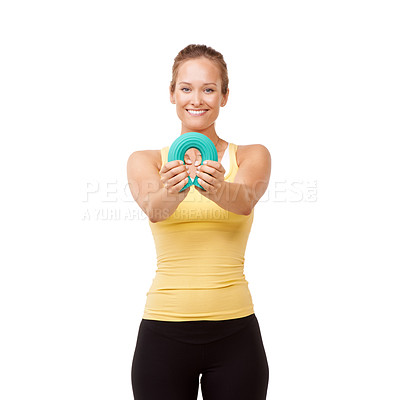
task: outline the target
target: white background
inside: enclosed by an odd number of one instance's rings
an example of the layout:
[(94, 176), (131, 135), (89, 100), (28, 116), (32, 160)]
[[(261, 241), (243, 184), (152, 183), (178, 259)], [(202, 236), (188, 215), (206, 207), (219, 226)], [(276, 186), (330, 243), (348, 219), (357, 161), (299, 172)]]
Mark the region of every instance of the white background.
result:
[(180, 133), (180, 122), (168, 94), (174, 56), (188, 44), (207, 44), (222, 53), (228, 66), (230, 96), (216, 123), (218, 136), (237, 144), (263, 143), (273, 156), (270, 186), (255, 208), (255, 219), (246, 250), (245, 272), (260, 325), (270, 369), (268, 400), (400, 399), (399, 300), (399, 148), (394, 141), (399, 135), (399, 14), (393, 1), (175, 1), (3, 1), (0, 6), (1, 220), (2, 237), (0, 293), (1, 311), (0, 372), (1, 376), (0, 397), (4, 399), (79, 400), (132, 400), (130, 368), (146, 297), (156, 270), (156, 254), (147, 218), (132, 199), (127, 185), (126, 161), (134, 150), (157, 149), (170, 144)]

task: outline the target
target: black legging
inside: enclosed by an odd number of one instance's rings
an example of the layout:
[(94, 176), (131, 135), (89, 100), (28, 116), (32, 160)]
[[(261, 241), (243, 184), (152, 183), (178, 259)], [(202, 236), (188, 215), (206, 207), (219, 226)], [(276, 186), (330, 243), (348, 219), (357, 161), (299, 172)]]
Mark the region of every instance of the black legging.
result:
[(134, 400), (197, 400), (200, 374), (202, 375), (200, 381), (203, 400), (266, 400), (269, 377), (269, 368), (258, 322), (254, 314), (241, 318), (219, 321), (187, 321), (183, 322), (161, 321), (142, 319), (139, 328), (131, 372)]

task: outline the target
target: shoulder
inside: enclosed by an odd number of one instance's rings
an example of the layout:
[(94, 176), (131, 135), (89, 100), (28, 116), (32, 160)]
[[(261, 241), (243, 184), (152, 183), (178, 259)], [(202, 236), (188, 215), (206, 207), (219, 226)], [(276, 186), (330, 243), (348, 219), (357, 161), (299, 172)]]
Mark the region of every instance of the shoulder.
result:
[(237, 150), (236, 155), (237, 165), (239, 166), (244, 160), (248, 159), (259, 160), (260, 158), (270, 160), (271, 156), (269, 151), (267, 147), (261, 144), (251, 144), (249, 145), (237, 145)]
[(162, 163), (161, 150), (137, 150), (130, 154), (129, 158), (128, 159), (128, 164), (133, 161), (134, 157), (137, 161), (137, 159), (144, 160), (148, 161), (153, 164), (160, 170), (162, 165)]

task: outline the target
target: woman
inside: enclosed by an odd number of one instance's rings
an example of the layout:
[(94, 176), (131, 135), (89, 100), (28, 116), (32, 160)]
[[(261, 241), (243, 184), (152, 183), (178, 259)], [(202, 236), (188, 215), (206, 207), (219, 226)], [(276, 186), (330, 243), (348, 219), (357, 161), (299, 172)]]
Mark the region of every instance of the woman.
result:
[[(196, 400), (200, 381), (203, 400), (262, 400), (266, 398), (269, 376), (269, 369), (264, 347), (247, 282), (243, 273), (245, 250), (253, 219), (255, 205), (267, 189), (271, 167), (269, 150), (261, 144), (239, 146), (220, 138), (214, 127), (221, 107), (225, 107), (229, 95), (227, 69), (222, 54), (204, 45), (190, 45), (179, 52), (174, 62), (170, 93), (170, 101), (176, 105), (177, 114), (182, 123), (181, 133), (199, 132), (207, 136), (216, 146), (219, 161), (206, 160), (200, 167), (201, 155), (195, 147), (186, 151), (184, 164), (178, 160), (167, 162), (169, 145), (160, 150), (136, 151), (129, 158), (127, 167), (128, 179), (133, 197), (148, 217), (157, 250), (157, 271), (149, 292), (137, 339), (131, 370), (133, 394), (136, 400)], [(203, 189), (193, 185), (181, 192), (188, 181), (188, 174), (194, 179), (197, 173), (199, 182)]]

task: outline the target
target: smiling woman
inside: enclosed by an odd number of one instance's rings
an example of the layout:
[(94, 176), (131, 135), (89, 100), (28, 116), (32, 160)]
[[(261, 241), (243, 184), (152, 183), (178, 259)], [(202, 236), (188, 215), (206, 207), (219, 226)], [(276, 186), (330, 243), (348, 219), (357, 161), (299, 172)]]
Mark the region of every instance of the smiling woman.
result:
[[(136, 400), (196, 400), (200, 374), (203, 399), (235, 400), (244, 399), (265, 400), (269, 378), (269, 368), (261, 334), (244, 271), (245, 251), (254, 216), (254, 207), (267, 189), (271, 168), (271, 159), (268, 149), (261, 144), (239, 146), (220, 138), (215, 129), (215, 122), (222, 107), (226, 106), (229, 95), (227, 67), (221, 53), (204, 45), (190, 45), (179, 52), (174, 62), (170, 87), (170, 102), (176, 106), (176, 113), (181, 122), (181, 135), (190, 132), (197, 132), (206, 136), (215, 146), (218, 158), (206, 160), (200, 165), (201, 154), (196, 148), (188, 149), (183, 163), (178, 160), (168, 161), (169, 145), (159, 150), (136, 151), (128, 158), (128, 179), (133, 197), (149, 217), (149, 223), (155, 242), (157, 257), (157, 271), (147, 295), (147, 299), (138, 334), (131, 372), (133, 393)], [(182, 191), (192, 173), (197, 176), (202, 189), (193, 184)], [(229, 171), (225, 170), (223, 160), (229, 160)]]
[(218, 138), (214, 127), (214, 123), (219, 114), (219, 109), (226, 104), (229, 96), (227, 70), (225, 62), (221, 63), (223, 59), (218, 63), (212, 59), (208, 58), (204, 55), (194, 58), (176, 59), (173, 70), (173, 77), (170, 87), (170, 97), (171, 103), (176, 104), (176, 111), (183, 124), (192, 125), (194, 130), (204, 134), (217, 142)]

